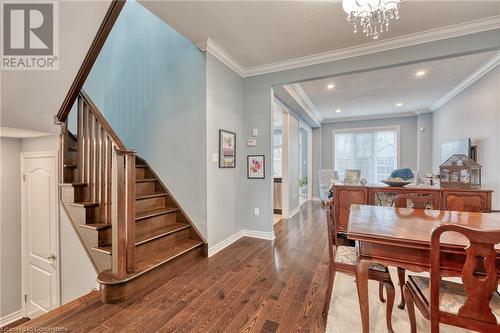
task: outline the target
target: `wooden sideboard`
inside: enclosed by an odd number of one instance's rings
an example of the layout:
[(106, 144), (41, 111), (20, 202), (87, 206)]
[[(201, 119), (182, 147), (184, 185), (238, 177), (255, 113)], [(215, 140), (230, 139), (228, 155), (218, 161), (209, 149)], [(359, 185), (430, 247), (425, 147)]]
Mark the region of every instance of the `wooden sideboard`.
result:
[(433, 187), (429, 186), (417, 186), (393, 187), (381, 185), (373, 185), (359, 186), (336, 184), (334, 187), (334, 202), (335, 218), (338, 222), (338, 232), (347, 232), (347, 227), (350, 208), (352, 204), (378, 205), (385, 206), (392, 206), (396, 195), (402, 193), (409, 193), (419, 195), (431, 195), (430, 208), (438, 210), (465, 211), (489, 213), (491, 211), (492, 191), (487, 189), (473, 189), (469, 190)]

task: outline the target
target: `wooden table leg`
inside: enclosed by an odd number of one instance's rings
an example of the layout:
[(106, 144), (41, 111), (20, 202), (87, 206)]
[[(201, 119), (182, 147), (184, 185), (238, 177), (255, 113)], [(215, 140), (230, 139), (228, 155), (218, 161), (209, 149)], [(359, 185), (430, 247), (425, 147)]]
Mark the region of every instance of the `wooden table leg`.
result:
[(368, 287), (368, 278), (369, 268), (371, 264), (371, 260), (362, 259), (358, 259), (355, 272), (359, 303), (362, 323), (363, 333), (369, 333), (369, 310)]

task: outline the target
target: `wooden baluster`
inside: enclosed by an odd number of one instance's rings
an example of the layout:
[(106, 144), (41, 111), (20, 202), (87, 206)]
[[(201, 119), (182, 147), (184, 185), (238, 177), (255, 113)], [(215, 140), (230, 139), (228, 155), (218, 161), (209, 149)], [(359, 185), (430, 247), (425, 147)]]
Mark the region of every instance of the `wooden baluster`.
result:
[(96, 171), (96, 154), (95, 156), (96, 148), (96, 138), (95, 127), (96, 120), (93, 112), (89, 112), (90, 118), (89, 130), (90, 138), (90, 168), (89, 172), (90, 182), (90, 201), (95, 202), (96, 200), (96, 192), (95, 194), (96, 186), (96, 179), (95, 175)]
[(100, 185), (99, 200), (100, 204), (99, 213), (99, 219), (101, 223), (107, 223), (106, 214), (106, 203), (105, 199), (106, 187), (106, 181), (105, 174), (106, 170), (105, 157), (106, 153), (105, 148), (105, 138), (106, 138), (104, 130), (100, 125), (99, 128), (99, 146), (100, 162), (99, 169)]
[(101, 136), (100, 138), (101, 128), (100, 124), (95, 117), (94, 120), (94, 139), (95, 143), (94, 156), (95, 156), (94, 163), (94, 172), (93, 172), (95, 180), (95, 186), (94, 190), (95, 196), (94, 201), (100, 203), (100, 192), (101, 180), (100, 175), (101, 175), (100, 171), (101, 155), (100, 156), (101, 148)]
[(78, 175), (78, 179), (80, 182), (84, 182), (84, 156), (85, 158), (84, 149), (84, 111), (83, 100), (81, 96), (78, 97), (77, 120), (77, 127), (78, 149), (78, 158), (77, 163)]
[(106, 135), (106, 192), (106, 220), (109, 225), (111, 223), (112, 215), (112, 171), (113, 167), (112, 163), (112, 159), (113, 145), (108, 135)]
[(87, 188), (85, 198), (86, 202), (91, 200), (91, 193), (90, 170), (90, 164), (91, 166), (90, 157), (90, 120), (91, 122), (90, 116), (90, 112), (87, 103), (84, 103), (84, 134), (85, 142), (84, 146), (85, 156), (85, 167), (84, 165), (85, 173), (85, 180), (84, 180), (87, 184)]

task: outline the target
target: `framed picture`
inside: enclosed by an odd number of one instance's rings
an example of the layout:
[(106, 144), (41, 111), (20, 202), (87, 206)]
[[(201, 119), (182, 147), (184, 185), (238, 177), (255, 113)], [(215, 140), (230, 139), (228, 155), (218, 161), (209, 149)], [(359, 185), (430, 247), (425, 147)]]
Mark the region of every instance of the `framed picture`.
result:
[(263, 155), (248, 155), (247, 158), (247, 178), (250, 179), (265, 179), (265, 156)]
[(361, 171), (359, 170), (353, 169), (355, 170), (346, 170), (344, 181), (344, 184), (349, 185), (356, 185), (360, 184), (360, 179)]
[(219, 128), (219, 168), (235, 168), (236, 164), (236, 133), (223, 130)]

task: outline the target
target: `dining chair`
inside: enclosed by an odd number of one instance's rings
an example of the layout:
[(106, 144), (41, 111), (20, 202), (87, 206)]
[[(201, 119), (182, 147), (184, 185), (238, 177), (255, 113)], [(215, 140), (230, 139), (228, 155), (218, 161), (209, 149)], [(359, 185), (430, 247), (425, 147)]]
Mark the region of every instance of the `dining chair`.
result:
[[(394, 204), (396, 208), (407, 208), (410, 202), (412, 208), (419, 209), (427, 209), (433, 204), (434, 198), (432, 195), (426, 194), (421, 194), (403, 193), (397, 195), (394, 200)], [(401, 294), (401, 300), (399, 304), (398, 303), (398, 308), (403, 309), (405, 308), (405, 301), (403, 289), (405, 284), (405, 270), (397, 266), (398, 278), (398, 283), (400, 288)]]
[[(354, 242), (348, 239), (343, 235), (337, 234), (337, 229), (334, 214), (334, 205), (331, 201), (326, 204), (326, 207), (329, 255), (330, 260), (328, 282), (323, 309), (323, 316), (327, 317), (333, 289), (333, 285), (336, 272), (344, 273), (351, 276), (355, 276), (355, 271), (357, 259), (357, 250)], [(387, 296), (386, 315), (386, 320), (388, 331), (393, 333), (392, 326), (392, 312), (395, 296), (395, 290), (388, 268), (380, 264), (373, 264), (370, 268), (368, 278), (379, 282), (379, 297), (382, 302), (386, 301), (383, 295), (383, 290), (385, 286)]]
[[(455, 224), (447, 224), (436, 227), (433, 231), (431, 237), (430, 266), (430, 278), (410, 275), (404, 289), (412, 333), (416, 333), (415, 305), (418, 307), (424, 317), (431, 321), (431, 333), (439, 333), (439, 323), (450, 325), (481, 332), (500, 332), (500, 295), (497, 291), (498, 280), (496, 263), (498, 258), (494, 245), (500, 243), (500, 229), (489, 231), (483, 231), (468, 227)], [(448, 275), (442, 262), (440, 247), (442, 234), (448, 232), (460, 233), (468, 239), (469, 245), (465, 248), (466, 256), (461, 273), (462, 284), (443, 280), (441, 276)]]

